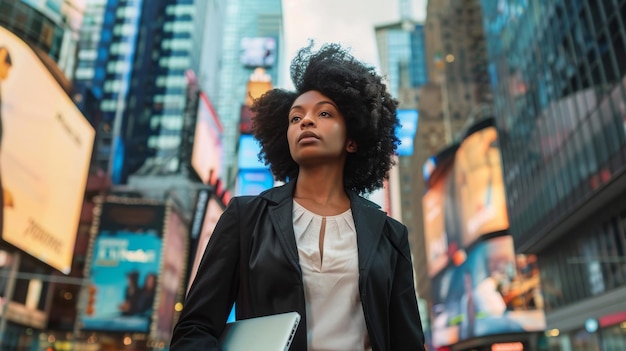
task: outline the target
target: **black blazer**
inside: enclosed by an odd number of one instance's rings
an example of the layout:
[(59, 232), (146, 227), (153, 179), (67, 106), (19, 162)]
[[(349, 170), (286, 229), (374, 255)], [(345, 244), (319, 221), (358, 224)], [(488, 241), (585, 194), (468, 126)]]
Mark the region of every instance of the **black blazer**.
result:
[[(196, 278), (191, 287), (179, 319), (174, 329), (170, 347), (170, 351), (217, 350), (217, 339), (223, 330), (233, 302), (236, 302), (236, 318), (241, 319), (292, 311), (298, 311), (302, 318), (290, 350), (307, 351), (307, 331), (303, 282), (293, 227), (292, 210), (295, 181), (270, 189), (257, 196), (234, 197), (217, 224), (201, 261)], [(373, 351), (394, 350), (424, 350), (424, 338), (415, 295), (412, 265), (406, 227), (379, 210), (377, 205), (349, 191), (352, 212), (356, 228), (360, 274), (359, 289), (369, 336)]]

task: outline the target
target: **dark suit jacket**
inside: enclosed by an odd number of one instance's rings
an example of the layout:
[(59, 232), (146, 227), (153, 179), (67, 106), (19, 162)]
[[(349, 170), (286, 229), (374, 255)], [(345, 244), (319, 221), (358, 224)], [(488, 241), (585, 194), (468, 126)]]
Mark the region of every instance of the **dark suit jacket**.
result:
[[(233, 302), (236, 302), (236, 319), (242, 319), (291, 311), (298, 311), (302, 318), (291, 347), (298, 351), (307, 349), (307, 331), (303, 282), (293, 228), (292, 212), (295, 181), (266, 191), (259, 195), (234, 198), (219, 220), (207, 247), (177, 324), (174, 328), (170, 351), (217, 350), (217, 339), (223, 330)], [(377, 205), (353, 193), (349, 193), (357, 235), (358, 254), (360, 274), (359, 289), (370, 341), (374, 351), (391, 350), (423, 350), (424, 339), (415, 294), (412, 266), (406, 227), (379, 210)]]

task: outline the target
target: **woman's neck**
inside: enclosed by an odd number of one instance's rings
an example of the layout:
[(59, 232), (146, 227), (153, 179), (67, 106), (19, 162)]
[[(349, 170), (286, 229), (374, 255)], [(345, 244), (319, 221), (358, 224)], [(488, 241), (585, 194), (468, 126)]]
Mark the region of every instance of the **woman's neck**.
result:
[(345, 212), (350, 206), (350, 200), (344, 188), (343, 177), (342, 173), (320, 169), (314, 170), (302, 170), (301, 168), (297, 179), (294, 194), (294, 199), (301, 205), (309, 210), (322, 215), (335, 215)]

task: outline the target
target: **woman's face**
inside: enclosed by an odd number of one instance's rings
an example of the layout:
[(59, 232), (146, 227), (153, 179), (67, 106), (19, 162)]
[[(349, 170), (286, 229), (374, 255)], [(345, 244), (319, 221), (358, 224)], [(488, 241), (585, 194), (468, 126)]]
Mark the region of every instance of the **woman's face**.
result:
[(312, 90), (302, 94), (294, 101), (288, 116), (288, 127), (287, 136), (292, 158), (301, 166), (321, 164), (339, 160), (345, 162), (346, 153), (356, 151), (356, 146), (352, 141), (348, 141), (345, 120), (335, 103), (329, 98), (317, 91)]

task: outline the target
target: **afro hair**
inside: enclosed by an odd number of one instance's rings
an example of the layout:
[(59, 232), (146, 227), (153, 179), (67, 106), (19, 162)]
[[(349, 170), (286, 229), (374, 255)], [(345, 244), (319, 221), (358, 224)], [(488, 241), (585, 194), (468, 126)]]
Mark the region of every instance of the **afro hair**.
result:
[(254, 114), (252, 125), (253, 134), (260, 144), (261, 150), (258, 155), (270, 168), (277, 180), (284, 181), (297, 178), (299, 166), (291, 157), (287, 137), (289, 111), (296, 98), (305, 92), (316, 90), (334, 101), (345, 118), (348, 138), (355, 141), (358, 147), (356, 153), (348, 153), (344, 173), (344, 186), (358, 193), (370, 192), (381, 187), (384, 179), (388, 178), (390, 168), (394, 165), (393, 156), (396, 152), (399, 141), (394, 131), (399, 124), (396, 114), (397, 102), (388, 92), (381, 76), (376, 73), (374, 68), (366, 65), (355, 58), (345, 48), (333, 43), (323, 45), (317, 52), (313, 52), (313, 42), (307, 47), (300, 49), (290, 66), (291, 77), (296, 91), (289, 91), (282, 89), (272, 89), (256, 100), (251, 108)]

